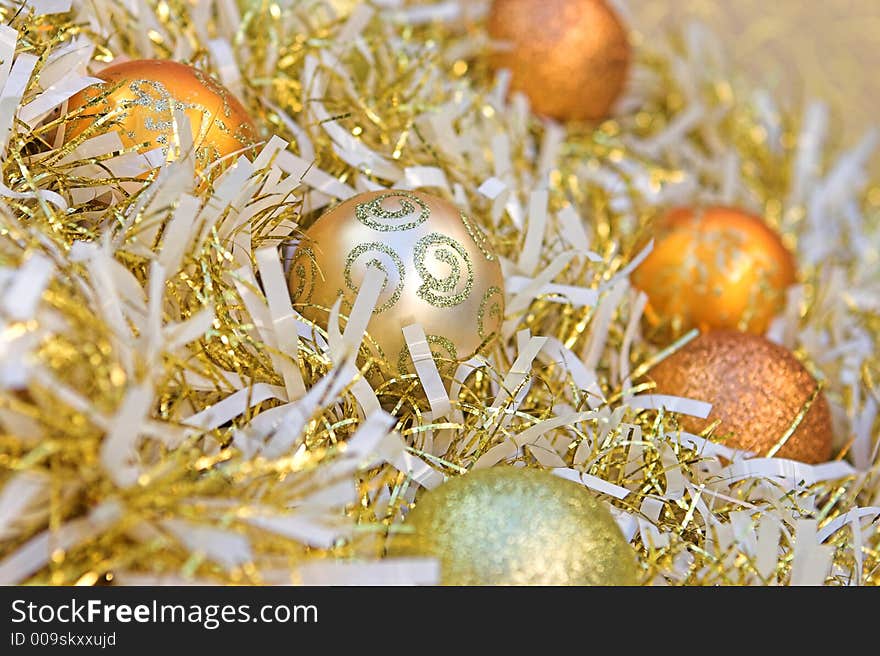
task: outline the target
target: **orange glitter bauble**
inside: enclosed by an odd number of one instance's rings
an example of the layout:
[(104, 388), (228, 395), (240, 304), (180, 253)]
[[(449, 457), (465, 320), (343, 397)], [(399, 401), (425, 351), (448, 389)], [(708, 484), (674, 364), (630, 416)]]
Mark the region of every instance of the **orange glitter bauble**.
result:
[(71, 98), (68, 110), (71, 114), (82, 107), (82, 113), (69, 122), (65, 138), (69, 142), (100, 121), (106, 121), (95, 128), (94, 135), (116, 129), (124, 146), (142, 153), (161, 147), (169, 156), (169, 148), (176, 143), (174, 111), (183, 111), (189, 119), (196, 155), (196, 167), (201, 170), (221, 158), (252, 146), (257, 138), (257, 130), (240, 102), (226, 89), (208, 75), (190, 66), (165, 60), (136, 60), (110, 66), (98, 74), (105, 84), (88, 87)]
[(631, 51), (626, 30), (614, 11), (602, 0), (495, 0), (491, 6), (488, 19), (489, 35), (498, 46), (489, 59), (492, 69), (507, 69), (511, 71), (511, 91), (521, 91), (528, 97), (534, 112), (561, 120), (595, 120), (605, 118), (625, 86), (631, 57)]
[(701, 210), (682, 208), (672, 211), (661, 220), (654, 234), (654, 249), (632, 275), (633, 285), (646, 293), (649, 300), (645, 315), (649, 323), (675, 335), (694, 327), (704, 330), (727, 328), (762, 333), (767, 329), (772, 319), (784, 306), (786, 288), (796, 281), (795, 259), (777, 234), (759, 218), (734, 208), (714, 207)]
[[(712, 404), (711, 415), (705, 420), (681, 415), (681, 428), (697, 434), (717, 420), (721, 421), (713, 434), (724, 439), (724, 444), (763, 456), (771, 455), (811, 463), (824, 462), (830, 458), (832, 445), (832, 428), (830, 410), (824, 394), (817, 390), (817, 382), (789, 350), (757, 335), (736, 331), (713, 331), (700, 336), (650, 370), (648, 375), (656, 384), (657, 393), (702, 400)], [(800, 417), (800, 424), (777, 451), (777, 445)]]

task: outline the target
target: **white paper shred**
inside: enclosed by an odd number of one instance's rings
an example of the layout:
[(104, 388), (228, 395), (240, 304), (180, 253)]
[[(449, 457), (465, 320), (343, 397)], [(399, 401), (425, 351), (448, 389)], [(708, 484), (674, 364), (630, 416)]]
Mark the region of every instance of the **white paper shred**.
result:
[(83, 89), (102, 82), (99, 78), (83, 76), (81, 77), (73, 76), (64, 78), (43, 92), (35, 99), (19, 110), (19, 119), (30, 126), (33, 127), (53, 109)]
[(264, 456), (268, 458), (278, 457), (287, 452), (302, 439), (302, 432), (306, 423), (327, 400), (336, 398), (343, 388), (349, 384), (358, 371), (349, 360), (338, 365), (313, 386), (303, 397), (286, 406), (287, 410), (284, 414), (268, 440), (263, 451)]
[(574, 249), (587, 255), (593, 261), (602, 261), (602, 257), (590, 250), (590, 240), (584, 227), (583, 220), (573, 206), (567, 204), (556, 215), (560, 228), (560, 234)]
[(68, 203), (62, 196), (49, 190), (40, 190), (32, 192), (16, 192), (10, 189), (5, 185), (0, 182), (0, 197), (15, 199), (29, 199), (38, 198), (51, 204), (65, 212), (68, 208)]
[(347, 535), (350, 530), (350, 526), (333, 528), (323, 523), (319, 517), (312, 517), (305, 513), (297, 513), (288, 515), (249, 516), (244, 520), (249, 524), (279, 535), (296, 540), (304, 544), (319, 548), (331, 548), (336, 540)]
[(644, 544), (649, 545), (653, 548), (660, 549), (667, 547), (670, 541), (669, 536), (663, 533), (652, 523), (642, 518), (637, 518), (639, 533), (641, 539)]
[(477, 189), (477, 192), (489, 199), (494, 200), (507, 190), (507, 185), (501, 180), (495, 177), (490, 177), (483, 182)]
[(630, 494), (629, 490), (619, 485), (613, 484), (598, 477), (565, 467), (554, 469), (552, 473), (562, 478), (579, 483), (598, 492), (611, 496), (617, 499), (622, 499), (626, 497)]
[(544, 436), (547, 432), (566, 426), (575, 424), (593, 417), (593, 413), (572, 413), (539, 422), (517, 435), (511, 437), (504, 442), (491, 448), (475, 462), (473, 468), (478, 469), (493, 466), (505, 459), (511, 458), (518, 454), (522, 448), (528, 448), (530, 452), (538, 462), (547, 467), (565, 467), (565, 463), (550, 443)]
[(269, 248), (256, 251), (256, 257), (270, 314), (277, 348), (288, 357), (278, 357), (277, 362), (284, 378), (288, 399), (293, 400), (301, 397), (306, 391), (298, 363), (299, 340), (297, 328), (289, 293), (277, 249)]
[(816, 520), (801, 519), (797, 521), (797, 528), (792, 565), (791, 580), (791, 586), (810, 586), (821, 585), (824, 581), (830, 566), (834, 548), (827, 546), (819, 546), (816, 533)]
[[(330, 357), (337, 365), (354, 359), (366, 333), (366, 329), (384, 284), (384, 274), (378, 268), (368, 267), (356, 298), (344, 332), (340, 332), (339, 327), (340, 311), (342, 296), (337, 299), (330, 311), (328, 327), (328, 350)], [(352, 391), (366, 415), (379, 408), (379, 401), (366, 379), (358, 378), (353, 382)]]
[(632, 514), (612, 506), (608, 506), (612, 515), (616, 521), (626, 541), (631, 542), (635, 536), (639, 528), (639, 518)]
[(712, 407), (711, 403), (680, 397), (657, 394), (644, 394), (630, 397), (626, 400), (632, 408), (644, 410), (657, 410), (664, 408), (668, 411), (704, 419), (708, 417)]
[(185, 321), (183, 322), (166, 326), (164, 330), (165, 346), (172, 351), (200, 338), (211, 329), (214, 319), (214, 313), (212, 308), (205, 308)]
[(90, 512), (86, 517), (68, 522), (56, 530), (42, 532), (27, 542), (0, 562), (0, 585), (14, 585), (20, 583), (49, 562), (53, 551), (58, 550), (67, 550), (87, 541), (98, 535), (121, 517), (122, 509), (116, 502), (107, 501)]
[(660, 446), (660, 454), (666, 481), (666, 488), (663, 494), (667, 500), (677, 500), (683, 498), (687, 483), (678, 465), (678, 458), (668, 443)]
[(758, 525), (755, 565), (758, 573), (766, 583), (772, 583), (771, 576), (778, 562), (779, 543), (781, 534), (779, 521), (770, 516), (764, 516)]
[(25, 0), (25, 4), (34, 10), (35, 15), (42, 15), (66, 13), (71, 9), (72, 0)]
[(234, 532), (198, 524), (178, 519), (170, 519), (162, 521), (162, 526), (170, 532), (193, 552), (202, 553), (209, 558), (228, 569), (250, 562), (253, 557), (251, 546), (247, 538)]
[(134, 387), (129, 391), (112, 421), (108, 434), (102, 443), (101, 452), (101, 461), (113, 481), (121, 487), (129, 487), (136, 483), (140, 470), (136, 463), (136, 450), (140, 436), (139, 429), (151, 410), (153, 399), (153, 390), (151, 386)]
[(229, 42), (224, 39), (210, 39), (207, 42), (211, 57), (221, 82), (232, 94), (239, 95), (241, 91), (241, 73), (235, 61), (235, 55)]
[(580, 358), (569, 349), (564, 346), (558, 339), (549, 336), (541, 352), (542, 361), (558, 363), (565, 367), (572, 379), (579, 389), (588, 392), (587, 403), (593, 409), (600, 407), (606, 401), (598, 382), (597, 372), (588, 370)]
[(518, 262), (518, 268), (525, 274), (532, 274), (535, 270), (540, 258), (547, 221), (547, 211), (549, 192), (545, 189), (539, 189), (532, 192), (529, 198), (527, 226), (525, 239)]
[(37, 57), (26, 53), (23, 53), (15, 57), (10, 71), (0, 93), (0, 150), (5, 149), (16, 113), (37, 61)]
[(0, 88), (4, 88), (7, 82), (13, 63), (16, 43), (18, 39), (18, 32), (7, 25), (0, 25)]
[(496, 225), (503, 214), (510, 198), (510, 191), (507, 185), (501, 180), (495, 177), (491, 177), (487, 179), (478, 187), (477, 192), (493, 201), (492, 202), (490, 216), (492, 223)]
[(403, 439), (396, 433), (391, 433), (380, 443), (379, 452), (384, 460), (392, 465), (401, 472), (407, 474), (417, 483), (428, 489), (432, 489), (443, 483), (444, 479), (443, 475), (415, 455), (408, 451)]
[(24, 520), (24, 516), (35, 504), (48, 502), (49, 486), (49, 478), (40, 473), (27, 471), (15, 474), (7, 481), (0, 492), (0, 541), (10, 540), (16, 536), (18, 532), (16, 524), (20, 521)]
[(407, 167), (404, 171), (403, 177), (394, 188), (403, 189), (438, 188), (444, 190), (449, 191), (450, 187), (444, 171), (438, 167), (428, 166), (422, 166), (418, 167)]
[(322, 193), (343, 200), (351, 197), (356, 194), (355, 190), (350, 186), (323, 172), (313, 166), (311, 161), (297, 156), (288, 151), (284, 151), (279, 153), (275, 162), (278, 167), (288, 174), (296, 177), (309, 187)]
[(628, 283), (625, 279), (621, 279), (609, 288), (605, 297), (599, 301), (593, 320), (594, 327), (589, 340), (585, 345), (582, 355), (583, 362), (588, 369), (595, 370), (597, 366), (608, 337), (608, 329), (614, 313), (618, 307), (628, 287)]
[(498, 428), (506, 425), (517, 408), (524, 398), (528, 390), (527, 380), (530, 374), (532, 363), (547, 342), (547, 338), (541, 337), (529, 337), (525, 347), (521, 349), (517, 357), (503, 381), (502, 388), (496, 396), (490, 408), (499, 417), (495, 422)]
[(550, 173), (556, 168), (556, 164), (563, 144), (567, 135), (565, 129), (558, 124), (552, 121), (546, 121), (544, 125), (544, 133), (541, 144), (540, 151), (538, 155), (536, 168), (537, 174), (537, 178), (539, 185), (543, 185), (547, 184)]
[(680, 434), (680, 440), (682, 444), (690, 446), (698, 451), (706, 457), (717, 457), (719, 456), (731, 461), (755, 455), (750, 452), (736, 449), (720, 444), (711, 441), (696, 435), (682, 431)]
[(392, 428), (398, 421), (395, 417), (381, 410), (378, 410), (369, 415), (357, 431), (350, 437), (345, 446), (345, 452), (358, 460), (368, 459), (368, 464), (371, 464), (370, 458), (375, 457), (378, 445), (390, 432)]
[(805, 485), (809, 486), (821, 481), (834, 480), (847, 477), (855, 473), (854, 468), (847, 463), (840, 461), (829, 462), (816, 465), (811, 465), (797, 461), (780, 458), (756, 458), (747, 460), (737, 460), (723, 470), (720, 474), (729, 482), (754, 478), (763, 478), (780, 479), (790, 486)]
[(552, 283), (547, 283), (534, 290), (534, 279), (522, 276), (511, 276), (504, 285), (508, 294), (518, 294), (522, 292), (526, 294), (533, 294), (533, 298), (539, 296), (551, 296), (548, 300), (552, 300), (564, 303), (570, 303), (574, 308), (587, 307), (596, 305), (599, 297), (596, 290), (577, 286)]
[(637, 292), (632, 303), (632, 309), (626, 326), (618, 360), (619, 380), (628, 380), (630, 376), (631, 366), (630, 350), (635, 340), (638, 333), (643, 312), (647, 304), (648, 298), (644, 292)]
[(186, 423), (199, 431), (210, 430), (221, 425), (244, 412), (247, 408), (271, 398), (287, 401), (286, 392), (283, 388), (262, 383), (256, 383), (252, 388), (240, 390), (187, 419)]
[(876, 522), (877, 518), (880, 517), (880, 506), (872, 506), (868, 507), (856, 508), (845, 513), (826, 524), (822, 529), (818, 531), (816, 538), (818, 543), (823, 543), (844, 526), (848, 523), (854, 523), (868, 517), (872, 518), (872, 522)]
[(524, 285), (521, 291), (514, 295), (506, 305), (505, 314), (509, 318), (505, 320), (502, 329), (503, 336), (508, 337), (515, 332), (519, 322), (519, 313), (523, 312), (551, 281), (566, 267), (576, 254), (572, 251), (558, 256), (536, 276)]
[(47, 258), (38, 254), (32, 254), (21, 266), (2, 296), (2, 304), (0, 308), (13, 320), (24, 321), (34, 316), (38, 304), (45, 288), (54, 272), (54, 264)]
[(433, 419), (437, 419), (447, 416), (451, 410), (451, 403), (433, 356), (424, 331), (417, 323), (403, 327), (403, 332), (410, 354), (423, 389), (428, 399)]
[(41, 70), (39, 82), (40, 88), (46, 90), (65, 78), (72, 77), (85, 76), (89, 65), (93, 58), (96, 46), (86, 35), (78, 35), (51, 51)]

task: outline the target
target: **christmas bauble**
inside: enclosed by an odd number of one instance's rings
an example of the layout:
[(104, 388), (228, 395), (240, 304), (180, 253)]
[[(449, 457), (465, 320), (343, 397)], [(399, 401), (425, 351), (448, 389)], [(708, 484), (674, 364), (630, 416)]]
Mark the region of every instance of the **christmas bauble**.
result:
[[(714, 432), (728, 446), (753, 452), (759, 456), (772, 455), (812, 463), (827, 461), (831, 455), (832, 427), (829, 407), (824, 395), (817, 391), (817, 382), (796, 358), (786, 349), (760, 336), (736, 331), (713, 331), (700, 336), (654, 367), (648, 375), (656, 384), (657, 393), (703, 400), (712, 404), (711, 414), (704, 420), (683, 415), (680, 420), (682, 428), (697, 434), (717, 420), (721, 420)], [(799, 419), (799, 425), (780, 448), (775, 448)]]
[(257, 131), (246, 111), (232, 94), (208, 75), (191, 66), (164, 60), (134, 60), (110, 66), (98, 74), (105, 84), (89, 87), (72, 97), (69, 102), (69, 114), (81, 108), (83, 112), (69, 122), (65, 138), (67, 142), (94, 127), (96, 134), (116, 129), (125, 148), (133, 148), (142, 153), (157, 148), (165, 149), (166, 156), (175, 157), (172, 149), (176, 146), (174, 111), (183, 111), (189, 119), (195, 149), (196, 167), (201, 170), (221, 158), (252, 146), (257, 138)]
[(632, 283), (649, 296), (646, 319), (662, 333), (670, 332), (675, 335), (694, 327), (704, 330), (723, 328), (762, 333), (784, 305), (786, 288), (796, 281), (796, 265), (792, 255), (775, 232), (760, 218), (733, 208), (713, 207), (700, 210), (682, 208), (674, 210), (661, 219), (655, 231), (653, 250), (632, 275)]
[(448, 201), (422, 192), (389, 190), (364, 193), (345, 201), (322, 216), (307, 230), (294, 255), (290, 275), (290, 289), (296, 310), (320, 326), (326, 326), (329, 311), (338, 297), (342, 297), (341, 314), (349, 315), (368, 266), (379, 268), (385, 275), (385, 283), (367, 328), (367, 343), (387, 378), (414, 371), (402, 328), (417, 322), (424, 331), (441, 373), (448, 378), (455, 374), (456, 363), (469, 358), (494, 338), (501, 326), (504, 310), (504, 286), (499, 259), (477, 223)]
[(615, 13), (604, 0), (495, 0), (491, 5), (487, 27), (495, 46), (489, 62), (494, 69), (507, 69), (511, 71), (511, 90), (524, 92), (536, 113), (562, 120), (593, 120), (605, 118), (624, 88), (631, 57), (631, 52), (626, 30)]
[(421, 495), (404, 523), (404, 531), (391, 538), (391, 555), (433, 557), (440, 561), (442, 583), (448, 585), (635, 585), (639, 577), (635, 555), (608, 509), (582, 486), (544, 471), (503, 466), (470, 472)]

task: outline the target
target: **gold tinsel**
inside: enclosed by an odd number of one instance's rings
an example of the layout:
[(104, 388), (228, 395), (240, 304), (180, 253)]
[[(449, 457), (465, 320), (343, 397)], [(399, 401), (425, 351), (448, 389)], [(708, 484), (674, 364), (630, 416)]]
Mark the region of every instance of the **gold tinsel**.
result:
[[(2, 53), (0, 135), (6, 135), (0, 192), (0, 336), (0, 583), (207, 582), (432, 582), (435, 570), (387, 558), (380, 580), (365, 563), (385, 557), (385, 544), (418, 494), (474, 467), (503, 463), (552, 469), (583, 483), (610, 504), (639, 557), (642, 582), (673, 584), (762, 583), (876, 584), (880, 563), (877, 419), (878, 252), (880, 191), (863, 179), (870, 138), (851, 152), (827, 153), (821, 105), (793, 115), (730, 79), (708, 35), (696, 28), (675, 34), (661, 50), (640, 47), (631, 86), (614, 119), (595, 126), (563, 127), (536, 119), (487, 72), (481, 2), (409, 3), (392, 7), (313, 0), (75, 2), (63, 15), (0, 8), (10, 52)], [(797, 353), (824, 387), (835, 421), (838, 460), (815, 468), (777, 459), (741, 460), (709, 438), (681, 434), (674, 411), (700, 412), (699, 404), (654, 398), (643, 374), (693, 335), (664, 348), (645, 344), (638, 332), (644, 298), (628, 286), (643, 223), (661, 208), (689, 202), (735, 204), (765, 216), (796, 251), (804, 276), (770, 335)], [(376, 185), (424, 188), (453, 200), (481, 222), (502, 255), (508, 294), (502, 341), (453, 388), (452, 411), (432, 421), (405, 394), (387, 416), (354, 362), (363, 336), (338, 334), (296, 319), (280, 289), (288, 244), (332, 202)], [(139, 156), (92, 131), (61, 147), (65, 100), (88, 74), (119, 58), (173, 58), (212, 73), (242, 101), (263, 131), (263, 150), (214, 177), (196, 178), (191, 157), (166, 164), (144, 183)], [(414, 391), (421, 381), (412, 373), (403, 379)]]

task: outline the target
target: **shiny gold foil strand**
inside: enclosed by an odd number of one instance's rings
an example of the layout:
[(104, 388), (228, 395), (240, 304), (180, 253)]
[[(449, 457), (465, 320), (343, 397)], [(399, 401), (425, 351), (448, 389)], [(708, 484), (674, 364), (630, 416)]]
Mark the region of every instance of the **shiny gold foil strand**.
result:
[[(627, 436), (633, 435), (629, 428), (625, 428), (625, 433), (619, 437), (615, 437), (615, 427), (625, 414), (625, 408), (618, 408), (612, 414), (613, 422), (609, 430), (607, 421), (603, 422), (604, 425), (597, 425), (593, 427), (585, 426), (580, 428), (593, 430), (583, 430), (583, 436), (588, 437), (592, 434), (602, 438), (600, 448), (604, 449), (597, 454), (599, 460), (593, 463), (593, 470), (603, 476), (611, 476), (615, 468), (613, 464), (621, 459), (614, 447), (617, 442), (622, 447), (632, 446), (627, 444)], [(670, 580), (682, 582), (695, 582), (702, 581), (707, 582), (711, 579), (703, 579), (704, 574), (712, 568), (688, 568), (689, 575), (682, 575), (679, 570), (682, 566), (681, 562), (675, 563), (675, 551), (676, 547), (682, 548), (687, 546), (687, 540), (702, 539), (698, 536), (687, 534), (679, 544), (674, 539), (661, 549), (648, 548), (644, 557), (650, 567), (659, 567), (661, 563), (669, 571), (675, 571), (675, 575), (670, 576)], [(558, 389), (559, 398), (566, 398), (568, 389), (573, 389), (577, 395), (577, 386), (568, 381), (564, 382), (560, 388), (560, 380), (555, 380), (551, 377), (541, 377), (538, 385), (532, 385), (530, 393), (532, 397), (531, 404), (526, 404), (526, 412), (518, 409), (515, 416), (519, 419), (527, 419), (537, 409), (544, 408), (544, 410), (538, 410), (539, 416), (552, 406), (544, 405), (549, 400), (546, 393), (554, 389)], [(527, 320), (531, 325), (534, 320), (540, 317), (544, 311), (548, 312), (547, 325), (551, 331), (558, 326), (557, 321), (552, 314), (558, 310), (558, 304), (541, 300), (536, 304), (532, 304), (532, 308), (527, 316)], [(657, 469), (660, 458), (654, 459), (650, 456), (650, 449), (645, 451), (646, 455), (645, 460), (648, 471), (646, 473), (646, 480), (651, 480), (656, 489), (662, 491), (664, 483), (663, 469)], [(483, 105), (489, 109), (480, 110), (479, 117), (488, 114), (493, 117), (510, 115), (511, 119), (514, 123), (511, 131), (516, 134), (522, 132), (521, 115), (514, 110), (511, 114), (508, 109), (502, 106), (500, 111), (491, 105)], [(665, 509), (659, 515), (657, 519), (664, 528), (669, 527), (669, 522), (673, 522), (674, 527), (676, 522), (688, 517), (687, 512), (683, 515), (677, 515), (676, 509), (678, 505), (674, 500), (670, 500), (667, 504)], [(566, 341), (573, 335), (585, 335), (584, 330), (589, 324), (589, 311), (575, 312), (572, 316), (572, 326), (576, 330), (572, 333), (565, 333)], [(598, 218), (599, 238), (611, 236), (612, 222), (604, 223), (603, 214), (610, 219), (613, 215), (613, 211), (603, 210), (601, 204), (595, 207), (599, 210)], [(575, 451), (580, 450), (580, 455), (576, 451), (574, 456), (579, 456), (584, 463), (589, 456), (588, 449), (591, 441), (587, 439), (577, 439)], [(482, 414), (479, 404), (479, 399), (484, 397), (479, 391), (479, 386), (469, 395), (473, 400), (469, 409), (471, 413), (475, 413), (478, 417)], [(493, 236), (498, 238), (508, 234), (508, 239), (515, 239), (516, 232), (515, 226), (508, 226), (506, 232), (502, 224), (501, 229), (493, 231)], [(652, 431), (647, 434), (657, 436), (657, 428), (661, 425), (652, 419), (647, 427)], [(476, 127), (477, 131), (485, 132), (489, 130), (495, 131), (503, 128), (498, 125)], [(399, 488), (401, 492), (392, 491), (392, 496), (407, 495), (408, 491), (398, 485), (395, 490)], [(529, 159), (526, 155), (522, 160), (514, 159), (509, 161), (514, 162), (518, 161), (525, 165), (526, 169), (530, 168)], [(316, 132), (316, 141), (323, 141), (327, 139), (320, 132)], [(374, 109), (367, 113), (375, 119), (381, 117)], [(606, 341), (609, 349), (614, 347), (615, 341), (613, 338)], [(685, 476), (693, 476), (695, 472), (685, 469)], [(693, 503), (686, 507), (696, 509), (699, 504)], [(571, 138), (576, 141), (575, 148), (576, 150), (579, 136), (575, 135)], [(724, 519), (724, 510), (718, 512), (718, 517)], [(382, 125), (374, 120), (373, 124), (378, 126), (381, 133)], [(289, 16), (287, 12), (281, 11), (280, 16)], [(583, 201), (583, 196), (577, 194), (576, 198)], [(730, 573), (724, 576), (725, 580), (730, 579)], [(688, 458), (687, 453), (682, 453), (681, 457)], [(712, 558), (711, 554), (707, 553), (705, 558)], [(724, 559), (715, 557), (716, 561), (720, 562)], [(588, 147), (593, 147), (593, 143), (587, 142)], [(560, 175), (560, 180), (569, 180), (570, 176), (563, 179)], [(212, 289), (207, 295), (212, 295), (215, 291)], [(517, 241), (511, 241), (510, 245), (515, 245)], [(682, 531), (687, 529), (686, 525), (681, 527)], [(575, 194), (577, 190), (567, 189)], [(616, 131), (612, 127), (610, 135)], [(610, 182), (611, 178), (606, 178), (605, 182)], [(616, 266), (621, 267), (625, 260)], [(417, 158), (414, 163), (421, 164)], [(605, 128), (600, 134), (606, 134)], [(394, 143), (400, 143), (399, 137)], [(404, 151), (400, 157), (405, 158)], [(268, 9), (270, 16), (273, 10)], [(482, 174), (475, 179), (480, 180)], [(739, 571), (735, 568), (731, 573)], [(344, 169), (348, 166), (339, 165)], [(579, 313), (582, 318), (576, 318)], [(679, 556), (685, 551), (679, 551)], [(244, 366), (241, 370), (248, 370)], [(488, 378), (492, 378), (490, 371)], [(502, 244), (507, 242), (501, 239)], [(637, 513), (642, 511), (636, 508)], [(185, 20), (180, 23), (185, 25)], [(572, 310), (567, 310), (564, 315)], [(481, 379), (486, 380), (485, 375)], [(315, 440), (317, 444), (321, 440)], [(692, 512), (690, 517), (695, 516)], [(647, 536), (650, 532), (646, 533), (642, 531)], [(620, 154), (614, 156), (619, 158)], [(159, 10), (159, 15), (163, 14)], [(507, 358), (512, 357), (508, 354)]]
[[(6, 568), (5, 575), (17, 576), (24, 575), (31, 571), (27, 566), (22, 566), (21, 562), (17, 561), (13, 558), (12, 560), (6, 562)], [(68, 579), (59, 578), (59, 572), (57, 569), (53, 572), (52, 582), (63, 582)], [(53, 554), (53, 562), (59, 561), (63, 560), (63, 554), (57, 550)], [(103, 260), (104, 268), (104, 273), (107, 273), (106, 269), (111, 261), (108, 257)], [(115, 298), (116, 294), (112, 288), (103, 290), (109, 291), (110, 299)], [(86, 404), (80, 401), (83, 399), (78, 399), (77, 405), (81, 407)], [(138, 480), (139, 484), (144, 485), (143, 475)], [(125, 376), (123, 371), (122, 374), (115, 377), (120, 378), (124, 381)], [(131, 415), (126, 415), (121, 419), (131, 419)], [(219, 536), (215, 535), (213, 537), (218, 539), (222, 544), (223, 540), (219, 540)], [(120, 271), (110, 272), (119, 275)], [(72, 399), (76, 394), (69, 394)], [(151, 290), (155, 290), (155, 286), (151, 286)], [(114, 372), (121, 371), (118, 367)], [(129, 422), (119, 420), (124, 424)], [(24, 269), (22, 273), (29, 273)], [(214, 551), (218, 556), (220, 552)], [(216, 409), (216, 404), (211, 408)], [(155, 307), (161, 307), (161, 302), (160, 304)], [(204, 263), (202, 267), (204, 271)], [(205, 332), (201, 330), (197, 332)], [(92, 360), (91, 364), (95, 364)]]
[[(176, 452), (163, 453), (164, 462), (154, 463), (159, 470), (156, 475), (148, 469), (137, 476), (136, 484), (139, 489), (129, 498), (123, 515), (117, 501), (113, 499), (107, 502), (116, 510), (112, 518), (122, 517), (126, 523), (140, 517), (138, 510), (144, 502), (149, 504), (144, 521), (149, 521), (150, 516), (163, 517), (170, 513), (181, 513), (191, 521), (204, 517), (212, 507), (216, 507), (223, 515), (227, 515), (235, 505), (224, 501), (223, 495), (204, 499), (205, 508), (197, 506), (191, 514), (185, 507), (192, 502), (192, 498), (198, 498), (205, 492), (200, 492), (198, 488), (208, 484), (206, 480), (192, 479), (193, 487), (185, 484), (186, 479), (199, 471), (210, 474), (215, 467), (222, 468), (242, 469), (247, 475), (238, 477), (239, 483), (247, 486), (250, 480), (258, 481), (268, 473), (276, 477), (280, 474), (284, 474), (286, 485), (279, 480), (268, 493), (264, 492), (257, 498), (250, 499), (249, 506), (255, 506), (255, 511), (243, 506), (237, 513), (244, 522), (251, 522), (251, 516), (256, 517), (252, 523), (265, 530), (275, 530), (283, 535), (285, 521), (300, 525), (299, 532), (303, 534), (302, 520), (297, 520), (288, 513), (281, 517), (276, 510), (281, 507), (273, 504), (272, 497), (282, 493), (284, 488), (295, 482), (296, 477), (291, 478), (289, 474), (302, 468), (311, 469), (320, 462), (321, 452), (311, 453), (301, 451), (300, 456), (285, 465), (284, 460), (275, 459), (270, 461), (263, 459), (254, 463), (247, 461), (238, 464), (230, 451), (221, 451), (215, 457), (205, 456), (203, 448), (190, 448), (182, 449), (178, 447)], [(229, 554), (224, 555), (228, 548), (243, 557), (247, 552), (241, 537), (220, 529), (211, 529), (206, 527), (207, 522), (202, 519), (198, 528), (193, 524), (194, 535), (186, 532), (187, 524), (181, 524), (181, 520), (164, 520), (162, 525), (175, 533), (184, 532), (183, 542), (198, 551), (206, 551), (207, 559), (217, 561), (222, 565), (226, 565), (234, 579), (242, 574), (235, 574), (239, 565), (243, 566), (249, 563), (248, 558), (241, 562), (230, 560)], [(98, 415), (93, 416), (99, 423), (99, 429), (97, 433), (93, 430), (90, 434), (90, 443), (94, 445), (96, 455), (91, 459), (86, 459), (86, 463), (93, 465), (91, 469), (87, 466), (77, 472), (77, 479), (85, 481), (94, 481), (96, 476), (101, 477), (100, 469), (106, 470), (117, 477), (114, 483), (125, 488), (131, 487), (132, 481), (121, 480), (120, 475), (127, 469), (124, 463), (118, 462), (117, 447), (120, 441), (112, 439), (112, 435), (105, 440), (100, 430), (107, 423)], [(41, 562), (25, 559), (25, 552), (20, 551), (3, 562), (0, 566), (4, 580), (15, 582), (20, 577), (30, 575)], [(34, 398), (50, 397), (54, 394), (58, 395), (62, 400), (80, 407), (87, 407), (88, 400), (66, 387), (60, 386), (56, 376), (55, 387), (42, 390), (43, 394), (39, 397), (32, 391)], [(151, 426), (149, 430), (159, 430), (158, 434), (166, 444), (181, 444), (182, 440), (187, 440), (187, 434), (196, 437), (202, 430), (189, 431), (167, 424), (162, 426)], [(153, 497), (157, 491), (150, 489), (154, 480), (158, 490), (167, 485), (186, 486), (190, 501), (186, 502), (174, 495), (161, 494), (169, 498), (167, 503)], [(139, 425), (130, 413), (131, 406), (123, 401), (119, 416), (109, 423), (122, 428)], [(352, 461), (341, 472), (338, 462), (335, 466), (335, 476), (342, 476), (356, 469), (360, 463)], [(63, 569), (55, 568), (52, 574), (51, 582), (73, 582), (64, 575)], [(214, 415), (222, 414), (221, 406), (236, 399), (229, 397), (223, 401), (212, 405), (211, 410)], [(294, 484), (300, 494), (308, 491), (308, 476)], [(53, 553), (53, 562), (72, 564), (61, 552)], [(109, 372), (110, 379), (124, 377), (124, 374), (116, 374), (121, 369), (118, 365)], [(224, 481), (236, 472), (230, 470), (216, 473)], [(73, 365), (70, 369), (69, 375), (75, 375), (87, 367)], [(323, 532), (327, 532), (334, 522), (338, 522), (340, 515), (328, 517), (328, 526)], [(108, 567), (125, 566), (127, 560), (115, 564), (112, 558), (105, 561)], [(186, 539), (207, 540), (203, 546), (198, 548)], [(138, 535), (151, 534), (147, 527), (138, 525), (137, 531)], [(33, 465), (39, 462), (34, 460), (32, 451), (22, 456)], [(254, 429), (248, 437), (259, 442), (259, 432)], [(98, 338), (99, 332), (93, 327), (89, 327), (89, 334)], [(63, 529), (58, 537), (64, 545), (68, 543), (62, 537), (68, 529)], [(79, 526), (77, 519), (72, 522), (65, 522), (62, 526)], [(155, 548), (164, 548), (161, 541), (153, 540)], [(200, 424), (196, 416), (184, 423)], [(82, 441), (76, 445), (79, 453), (86, 445)], [(225, 484), (217, 488), (215, 478), (214, 493), (223, 488), (229, 489)], [(82, 460), (71, 463), (74, 467), (83, 466)], [(320, 507), (311, 503), (309, 513)], [(371, 449), (365, 449), (365, 453), (358, 454), (362, 457), (371, 453)], [(48, 419), (39, 412), (35, 415), (39, 419)], [(256, 573), (252, 572), (248, 576), (253, 582)], [(242, 411), (233, 409), (232, 415), (238, 415)], [(65, 335), (58, 335), (56, 339), (71, 338)], [(95, 465), (103, 465), (97, 472), (93, 469)], [(111, 298), (116, 295), (113, 289), (109, 289)], [(176, 339), (180, 338), (180, 330), (172, 330), (177, 334)], [(200, 335), (204, 330), (196, 330), (193, 335)], [(379, 432), (373, 439), (381, 438), (383, 433)], [(93, 493), (97, 490), (84, 490), (84, 492)], [(88, 362), (95, 364), (93, 357)], [(64, 430), (56, 425), (55, 430)], [(207, 486), (210, 494), (212, 485)], [(13, 462), (13, 468), (20, 466)], [(175, 482), (181, 476), (184, 480)], [(15, 541), (9, 545), (15, 547)], [(186, 459), (186, 455), (190, 456), (191, 460)], [(299, 408), (300, 413), (306, 409)], [(348, 450), (354, 448), (352, 443)], [(323, 533), (317, 531), (318, 537)], [(158, 516), (153, 514), (159, 510)]]

